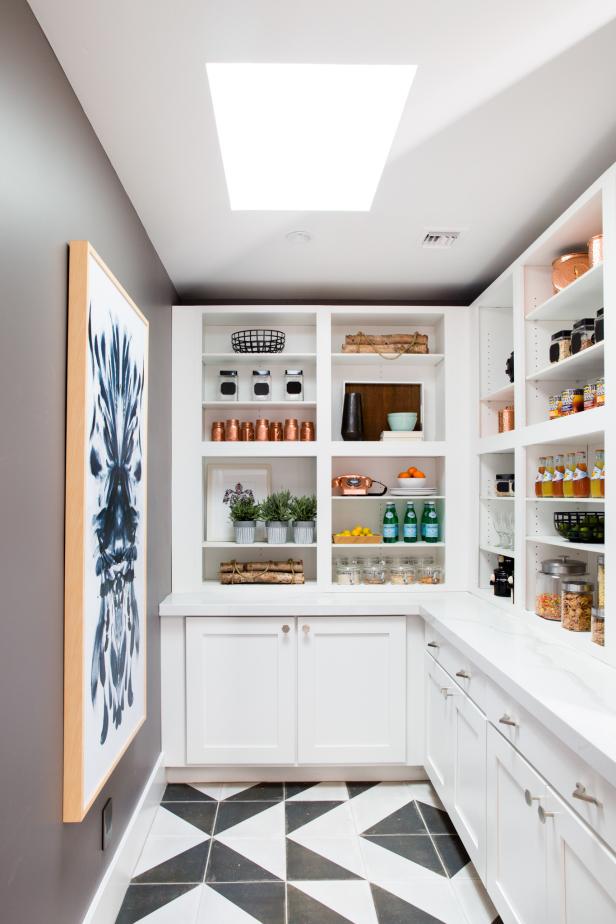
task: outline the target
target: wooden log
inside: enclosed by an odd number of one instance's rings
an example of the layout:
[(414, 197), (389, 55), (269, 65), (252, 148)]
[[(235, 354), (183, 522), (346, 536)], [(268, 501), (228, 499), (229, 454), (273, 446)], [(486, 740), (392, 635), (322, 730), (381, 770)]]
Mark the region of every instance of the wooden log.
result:
[(385, 355), (392, 354), (429, 354), (427, 344), (396, 344), (394, 343), (374, 346), (367, 344), (345, 344), (342, 345), (341, 353), (354, 354), (381, 354)]
[(233, 572), (229, 573), (220, 573), (219, 577), (220, 583), (224, 585), (235, 584), (268, 584), (272, 585), (305, 584), (304, 573), (293, 574), (289, 573), (277, 572), (260, 573), (256, 572), (246, 572), (238, 573)]
[(428, 343), (428, 335), (417, 332), (410, 334), (397, 334), (369, 335), (360, 332), (357, 334), (347, 334), (344, 341), (348, 344), (399, 344)]
[(304, 569), (302, 560), (290, 562), (288, 561), (272, 562), (274, 561), (246, 562), (221, 562), (219, 568), (220, 572), (225, 573), (235, 571), (245, 572), (262, 571), (266, 570), (276, 573), (301, 573)]

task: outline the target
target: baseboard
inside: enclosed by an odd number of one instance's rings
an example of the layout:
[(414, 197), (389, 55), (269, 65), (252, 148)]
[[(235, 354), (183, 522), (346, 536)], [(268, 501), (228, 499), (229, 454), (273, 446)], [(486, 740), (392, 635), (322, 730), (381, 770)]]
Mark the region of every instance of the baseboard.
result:
[(210, 765), (189, 767), (166, 767), (167, 781), (181, 783), (234, 782), (302, 782), (351, 781), (355, 782), (416, 781), (425, 781), (428, 777), (423, 767), (375, 765), (360, 767), (356, 766), (342, 767), (338, 766), (304, 767), (293, 766), (283, 767), (261, 766), (231, 767)]
[(154, 819), (155, 812), (161, 801), (166, 783), (164, 756), (161, 752), (148, 779), (122, 837), (99, 885), (82, 924), (109, 924), (116, 919), (132, 874)]

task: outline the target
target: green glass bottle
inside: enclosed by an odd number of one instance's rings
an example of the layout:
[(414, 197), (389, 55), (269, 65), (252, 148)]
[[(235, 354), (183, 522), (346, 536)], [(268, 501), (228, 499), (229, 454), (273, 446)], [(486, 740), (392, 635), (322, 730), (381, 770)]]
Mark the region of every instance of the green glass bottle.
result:
[(387, 502), (383, 522), (383, 543), (396, 543), (398, 540), (399, 524), (396, 508), (394, 502)]
[(403, 523), (403, 541), (406, 543), (412, 543), (417, 542), (418, 536), (418, 523), (413, 501), (407, 501), (405, 515)]
[(424, 505), (421, 523), (421, 540), (428, 543), (434, 543), (439, 541), (440, 526), (436, 506), (434, 501), (426, 501)]

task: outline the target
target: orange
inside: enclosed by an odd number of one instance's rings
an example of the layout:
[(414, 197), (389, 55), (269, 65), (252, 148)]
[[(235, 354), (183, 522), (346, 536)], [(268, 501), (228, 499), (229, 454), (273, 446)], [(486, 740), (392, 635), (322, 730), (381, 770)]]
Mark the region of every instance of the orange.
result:
[(416, 470), (417, 469), (413, 466), (412, 466), (408, 468), (407, 471), (410, 476), (412, 476), (415, 474)]
[(415, 468), (413, 477), (418, 478), (424, 478), (426, 477), (424, 473), (420, 470), (416, 469)]
[(398, 478), (410, 478), (411, 476), (408, 472), (404, 471), (399, 473)]

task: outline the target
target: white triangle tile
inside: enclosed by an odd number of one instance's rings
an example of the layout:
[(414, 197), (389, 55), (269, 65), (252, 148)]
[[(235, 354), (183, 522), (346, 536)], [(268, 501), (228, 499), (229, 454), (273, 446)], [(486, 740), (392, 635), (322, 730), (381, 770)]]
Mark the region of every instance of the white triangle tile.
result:
[(299, 835), (310, 837), (351, 837), (357, 835), (349, 802), (344, 802), (292, 832), (292, 836)]
[(348, 791), (345, 783), (335, 782), (321, 782), (289, 798), (287, 801), (343, 801), (348, 799)]
[(249, 789), (257, 784), (253, 782), (246, 782), (242, 783), (221, 783), (218, 797), (219, 801), (222, 801)]
[(365, 881), (299, 881), (291, 883), (297, 888), (354, 924), (378, 924), (377, 918), (369, 883)]
[(436, 808), (443, 809), (444, 807), (435, 790), (429, 782), (412, 782), (408, 784), (410, 794), (409, 798), (425, 803)]
[[(196, 887), (149, 914), (139, 920), (139, 924), (197, 924), (197, 920), (202, 892), (202, 885)], [(154, 888), (151, 886), (143, 886), (143, 888)]]
[(359, 837), (311, 837), (305, 836), (295, 831), (289, 838), (304, 847), (361, 877), (366, 878), (366, 870), (359, 843)]
[(238, 837), (230, 836), (225, 832), (215, 838), (235, 851), (268, 871), (282, 880), (286, 880), (286, 845), (284, 837), (276, 838), (264, 838)]
[(241, 822), (224, 830), (224, 835), (236, 838), (240, 837), (255, 838), (279, 838), (284, 839), (285, 831), (285, 823), (284, 802), (279, 802)]
[(191, 787), (208, 796), (215, 801), (219, 801), (222, 784), (218, 783), (199, 784), (191, 783)]
[(384, 881), (408, 881), (418, 879), (430, 881), (436, 884), (448, 884), (446, 877), (406, 858), (366, 838), (358, 838), (366, 872), (366, 877), (369, 881), (380, 884)]
[[(256, 924), (256, 919), (213, 889), (206, 885), (202, 888), (202, 894), (196, 924)], [(173, 924), (180, 924), (179, 920)]]
[(461, 879), (455, 877), (451, 882), (452, 889), (470, 924), (490, 924), (497, 916), (497, 912), (493, 905), (482, 884), (479, 880)]
[(369, 789), (352, 799), (349, 804), (353, 815), (358, 834), (364, 832), (396, 811), (413, 799), (409, 786), (405, 783), (381, 783)]
[(192, 835), (178, 836), (149, 836), (145, 844), (133, 874), (135, 877), (185, 851), (209, 840), (209, 835), (201, 833)]
[[(435, 883), (428, 880), (416, 879), (411, 882), (405, 881), (386, 881), (375, 883), (380, 887), (429, 914), (445, 924), (462, 924), (460, 907), (448, 880), (438, 876), (439, 882)], [(472, 918), (467, 924), (480, 924)]]
[(162, 836), (185, 837), (198, 835), (203, 839), (207, 839), (207, 835), (202, 832), (196, 827), (165, 808), (161, 805), (158, 809), (148, 836)]

